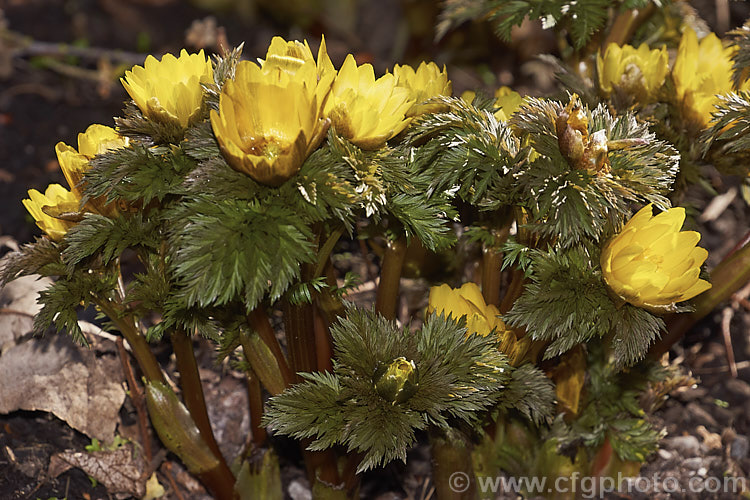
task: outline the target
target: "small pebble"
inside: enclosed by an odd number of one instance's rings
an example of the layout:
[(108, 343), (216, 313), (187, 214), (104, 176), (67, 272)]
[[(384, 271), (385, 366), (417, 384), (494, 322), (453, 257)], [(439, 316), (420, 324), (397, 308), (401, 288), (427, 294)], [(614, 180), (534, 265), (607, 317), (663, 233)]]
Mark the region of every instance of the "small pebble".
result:
[(664, 439), (663, 443), (665, 448), (671, 450), (675, 451), (686, 457), (692, 457), (699, 454), (700, 444), (697, 438), (691, 435), (685, 436), (677, 436)]
[(730, 456), (736, 460), (740, 460), (746, 458), (750, 447), (750, 443), (747, 437), (743, 435), (739, 435), (732, 441), (730, 451)]
[(658, 451), (658, 453), (659, 457), (664, 460), (669, 460), (673, 457), (672, 453), (662, 448), (661, 447)]
[(288, 493), (292, 500), (312, 500), (312, 493), (309, 487), (303, 484), (298, 480), (293, 480), (288, 487)]
[(701, 469), (705, 471), (705, 467), (703, 467), (703, 457), (694, 457), (692, 458), (687, 458), (681, 462), (682, 466), (686, 468), (686, 469), (695, 470)]

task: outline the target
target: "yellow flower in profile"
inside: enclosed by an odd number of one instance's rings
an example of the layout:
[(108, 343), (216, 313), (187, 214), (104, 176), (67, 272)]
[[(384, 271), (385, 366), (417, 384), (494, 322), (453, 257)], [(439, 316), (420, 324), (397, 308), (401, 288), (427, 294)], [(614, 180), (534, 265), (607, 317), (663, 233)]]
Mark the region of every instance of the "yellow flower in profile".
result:
[[(721, 41), (715, 34), (711, 33), (699, 42), (696, 33), (691, 29), (687, 29), (684, 33), (679, 45), (672, 73), (675, 84), (676, 94), (685, 114), (703, 128), (711, 120), (711, 113), (715, 111), (715, 107), (720, 101), (717, 95), (727, 94), (733, 90), (732, 75), (732, 62), (731, 57), (737, 49), (736, 47), (724, 47)], [(739, 90), (750, 90), (750, 81), (746, 81)]]
[(396, 78), (398, 86), (406, 88), (411, 92), (414, 103), (407, 112), (407, 116), (416, 116), (424, 113), (441, 111), (445, 106), (438, 104), (425, 104), (425, 101), (437, 96), (452, 96), (452, 83), (448, 78), (445, 66), (441, 69), (433, 62), (421, 62), (416, 70), (408, 65), (395, 65), (392, 72)]
[(376, 80), (372, 65), (366, 63), (358, 67), (351, 53), (346, 58), (335, 79), (324, 109), (324, 115), (331, 120), (331, 124), (339, 134), (361, 148), (371, 150), (381, 147), (385, 142), (403, 131), (411, 120), (405, 115), (414, 103), (412, 92), (406, 88), (398, 86), (396, 77), (389, 72)]
[(183, 49), (178, 58), (171, 54), (165, 54), (160, 61), (150, 55), (146, 58), (144, 66), (135, 66), (130, 70), (125, 72), (125, 77), (121, 81), (125, 89), (146, 117), (152, 120), (164, 123), (171, 123), (187, 129), (202, 114), (203, 92), (201, 84), (213, 83), (213, 70), (211, 61), (206, 58), (202, 50), (196, 54), (189, 54)]
[(505, 332), (506, 328), (499, 316), (499, 310), (493, 305), (487, 305), (477, 284), (470, 282), (455, 289), (446, 284), (430, 288), (427, 313), (442, 313), (446, 316), (451, 315), (455, 319), (466, 318), (468, 332), (486, 336), (490, 334), (493, 330), (498, 334)]
[[(82, 184), (84, 174), (89, 168), (89, 161), (98, 155), (110, 150), (127, 147), (129, 143), (128, 138), (121, 136), (113, 128), (98, 124), (94, 124), (89, 126), (85, 132), (78, 135), (78, 150), (77, 150), (61, 141), (56, 144), (55, 149), (60, 166), (71, 190), (79, 200), (83, 197)], [(94, 199), (89, 202), (94, 211), (106, 215), (112, 215), (115, 206), (106, 206), (103, 199)]]
[(21, 201), (36, 222), (37, 226), (41, 229), (54, 241), (60, 241), (75, 222), (52, 216), (79, 212), (80, 197), (58, 184), (50, 184), (44, 194), (34, 189), (28, 191), (29, 198)]
[(700, 234), (694, 231), (680, 231), (685, 218), (685, 209), (680, 207), (672, 208), (653, 217), (650, 203), (639, 211), (626, 223), (621, 232), (612, 238), (605, 246), (601, 255), (601, 266), (604, 279), (611, 290), (624, 300), (636, 306), (657, 312), (673, 311), (676, 303), (688, 300), (711, 288), (711, 284), (699, 278), (700, 268), (709, 253), (705, 249), (696, 246), (700, 239)]
[(477, 284), (469, 282), (455, 289), (446, 284), (431, 287), (428, 300), (427, 314), (435, 313), (453, 317), (454, 319), (465, 318), (467, 326), (467, 334), (475, 333), (485, 337), (494, 331), (500, 340), (499, 350), (508, 356), (512, 365), (517, 366), (529, 350), (531, 346), (528, 337), (517, 340), (515, 333), (508, 329), (500, 317), (500, 313), (494, 305), (486, 303)]
[(310, 64), (302, 65), (297, 71), (301, 78), (295, 78), (276, 72), (267, 73), (260, 67), (248, 61), (242, 61), (237, 66), (234, 80), (227, 81), (220, 96), (219, 111), (211, 110), (211, 122), (221, 150), (229, 165), (240, 172), (244, 172), (258, 182), (277, 187), (295, 174), (309, 154), (319, 145), (325, 134), (328, 122), (320, 116), (321, 108), (314, 90), (307, 87), (303, 72), (310, 71)]
[(640, 45), (637, 49), (629, 45), (620, 46), (615, 43), (609, 43), (603, 55), (597, 53), (597, 69), (599, 85), (604, 94), (608, 96), (618, 90), (634, 96), (643, 101), (652, 100), (664, 83), (668, 70), (668, 54), (665, 48), (651, 50), (645, 43)]

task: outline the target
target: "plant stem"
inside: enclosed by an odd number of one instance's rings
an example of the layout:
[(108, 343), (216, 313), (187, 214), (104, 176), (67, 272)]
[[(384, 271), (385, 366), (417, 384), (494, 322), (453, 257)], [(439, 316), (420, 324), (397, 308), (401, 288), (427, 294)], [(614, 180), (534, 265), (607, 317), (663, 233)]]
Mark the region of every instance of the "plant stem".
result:
[(652, 346), (649, 355), (652, 359), (657, 359), (662, 355), (687, 332), (690, 328), (707, 315), (720, 303), (726, 300), (750, 280), (750, 244), (746, 244), (743, 248), (731, 254), (726, 258), (711, 272), (712, 288), (698, 296), (693, 301), (695, 308), (694, 312), (672, 316), (668, 320), (667, 334)]
[[(286, 301), (284, 305), (284, 313), (285, 331), (291, 369), (295, 372), (312, 372), (317, 370), (317, 358), (314, 325), (313, 304), (294, 305)], [(295, 380), (301, 380), (297, 374)]]
[(182, 329), (176, 329), (171, 334), (172, 344), (176, 359), (177, 368), (180, 375), (180, 384), (185, 404), (206, 443), (214, 454), (223, 462), (223, 456), (216, 441), (209, 418), (192, 342), (192, 337)]
[(261, 423), (263, 411), (263, 404), (260, 381), (257, 375), (251, 369), (247, 374), (247, 383), (249, 400), (250, 420), (252, 443), (259, 448), (263, 446), (267, 438), (267, 432), (265, 428)]
[(276, 359), (282, 376), (284, 380), (285, 386), (289, 386), (294, 380), (295, 376), (291, 369), (272, 328), (267, 314), (261, 308), (257, 308), (247, 315), (249, 325), (258, 333), (260, 337), (268, 346)]
[(136, 326), (132, 317), (127, 317), (121, 316), (121, 312), (116, 304), (108, 300), (93, 297), (94, 303), (104, 312), (120, 331), (130, 345), (134, 356), (138, 364), (146, 379), (157, 382), (166, 383), (163, 373), (148, 343)]
[(389, 320), (395, 319), (399, 292), (401, 274), (406, 254), (406, 243), (404, 237), (400, 237), (394, 240), (389, 240), (382, 260), (380, 280), (377, 291), (376, 297), (375, 310)]
[(499, 307), (500, 314), (506, 314), (512, 307), (517, 298), (520, 296), (523, 291), (524, 272), (519, 269), (514, 269), (511, 274), (512, 274), (511, 282), (508, 287)]
[(497, 251), (495, 247), (483, 245), (482, 266), (482, 293), (487, 304), (498, 306), (500, 303), (500, 289), (502, 260), (503, 256), (502, 252)]
[(432, 455), (433, 479), (436, 494), (439, 500), (474, 500), (479, 498), (476, 483), (476, 479), (472, 465), (471, 446), (467, 437), (460, 431), (450, 428), (446, 431), (440, 431), (433, 429), (430, 433), (430, 440)]

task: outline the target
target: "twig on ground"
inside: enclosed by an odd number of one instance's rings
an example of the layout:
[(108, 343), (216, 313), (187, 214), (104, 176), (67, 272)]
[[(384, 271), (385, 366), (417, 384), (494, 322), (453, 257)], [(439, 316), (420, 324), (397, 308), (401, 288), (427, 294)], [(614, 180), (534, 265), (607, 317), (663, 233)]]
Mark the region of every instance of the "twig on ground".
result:
[(734, 354), (731, 337), (730, 326), (735, 310), (731, 307), (726, 307), (722, 312), (722, 316), (721, 327), (727, 360), (730, 371), (733, 378), (737, 378), (738, 374)]
[(175, 495), (179, 500), (185, 500), (185, 499), (180, 491), (176, 482), (172, 474), (172, 466), (171, 462), (164, 462), (161, 466), (161, 471), (166, 477), (172, 487)]
[(141, 434), (144, 454), (147, 463), (151, 463), (152, 455), (150, 439), (148, 432), (148, 416), (144, 394), (137, 384), (130, 364), (128, 355), (124, 347), (123, 338), (118, 338), (116, 342), (120, 356), (121, 361), (130, 390), (130, 395), (137, 413), (139, 429)]

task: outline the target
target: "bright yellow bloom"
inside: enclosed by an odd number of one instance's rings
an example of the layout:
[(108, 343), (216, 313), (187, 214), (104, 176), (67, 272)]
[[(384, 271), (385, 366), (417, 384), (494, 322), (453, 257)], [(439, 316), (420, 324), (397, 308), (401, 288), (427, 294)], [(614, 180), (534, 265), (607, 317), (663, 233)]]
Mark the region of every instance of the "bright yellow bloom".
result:
[(452, 288), (447, 284), (431, 287), (428, 302), (427, 313), (442, 312), (445, 316), (452, 315), (453, 319), (466, 318), (468, 332), (486, 336), (494, 330), (499, 335), (506, 330), (505, 325), (499, 317), (499, 310), (493, 305), (487, 305), (479, 288), (475, 283), (469, 282), (456, 289)]
[(29, 199), (23, 199), (22, 203), (35, 220), (38, 227), (43, 230), (53, 241), (60, 241), (75, 222), (52, 216), (70, 213), (78, 213), (80, 200), (75, 193), (67, 190), (59, 184), (50, 184), (44, 194), (34, 189), (28, 191)]
[(135, 66), (125, 74), (121, 81), (129, 95), (147, 118), (164, 123), (172, 123), (186, 129), (202, 114), (203, 92), (201, 84), (213, 83), (213, 71), (211, 61), (206, 58), (202, 50), (197, 54), (188, 54), (183, 48), (178, 59), (173, 54), (165, 54), (160, 61), (150, 55), (146, 58), (144, 66)]
[[(495, 107), (498, 108), (494, 115), (499, 121), (508, 121), (513, 114), (524, 104), (525, 100), (519, 93), (514, 91), (505, 85), (496, 90), (494, 94), (495, 98)], [(461, 99), (471, 104), (476, 96), (476, 91), (468, 90), (461, 93)]]
[(334, 81), (331, 92), (324, 109), (324, 115), (331, 120), (331, 124), (339, 134), (361, 148), (372, 150), (381, 147), (385, 142), (404, 130), (410, 120), (405, 114), (414, 103), (412, 93), (406, 88), (397, 86), (397, 78), (392, 74), (388, 73), (376, 80), (373, 68), (370, 64), (357, 65), (351, 53), (345, 60)]
[(258, 182), (277, 187), (295, 174), (309, 154), (320, 144), (327, 128), (327, 121), (320, 117), (321, 107), (314, 89), (307, 87), (306, 72), (316, 70), (310, 62), (304, 64), (293, 74), (277, 71), (268, 72), (251, 62), (243, 61), (237, 65), (234, 81), (226, 81), (220, 97), (219, 112), (211, 110), (211, 122), (222, 152), (227, 161), (234, 169), (247, 174)]
[(467, 325), (467, 332), (486, 336), (494, 331), (500, 340), (499, 350), (508, 356), (512, 365), (517, 366), (524, 358), (531, 346), (529, 337), (518, 340), (514, 332), (508, 329), (500, 317), (500, 313), (494, 305), (486, 303), (478, 286), (474, 283), (469, 282), (455, 289), (446, 284), (431, 287), (428, 300), (427, 314), (435, 313), (449, 315), (456, 319), (465, 317)]
[(508, 121), (511, 117), (525, 102), (523, 97), (518, 93), (506, 86), (502, 86), (495, 91), (495, 105), (498, 109), (495, 113), (495, 117), (499, 120), (504, 121)]
[(264, 60), (259, 60), (260, 66), (267, 78), (274, 79), (283, 86), (291, 79), (302, 82), (308, 92), (316, 96), (318, 105), (322, 106), (330, 90), (331, 85), (336, 75), (336, 71), (328, 55), (324, 37), (322, 37), (316, 61), (313, 57), (312, 53), (306, 40), (302, 42), (296, 41), (286, 41), (280, 37), (273, 37)]
[(685, 218), (685, 209), (680, 207), (670, 209), (655, 216), (651, 215), (653, 205), (649, 204), (632, 217), (618, 234), (605, 245), (601, 255), (601, 266), (604, 279), (610, 288), (620, 297), (633, 305), (655, 311), (673, 311), (675, 303), (688, 300), (711, 288), (711, 284), (699, 278), (700, 268), (709, 253), (705, 249), (696, 246), (700, 239), (700, 234), (693, 231), (680, 231)]
[(635, 96), (642, 100), (653, 99), (664, 82), (668, 71), (668, 54), (666, 48), (652, 50), (644, 43), (637, 49), (629, 45), (620, 46), (615, 43), (610, 43), (602, 57), (601, 53), (597, 54), (597, 70), (600, 87), (607, 97), (618, 89)]
[[(711, 113), (715, 111), (715, 106), (720, 101), (717, 95), (727, 94), (733, 90), (732, 75), (732, 62), (731, 58), (737, 47), (724, 47), (721, 41), (715, 34), (711, 33), (699, 42), (696, 33), (691, 29), (686, 29), (680, 42), (672, 73), (675, 84), (677, 97), (685, 113), (699, 125), (706, 126), (711, 118)], [(750, 90), (750, 81), (743, 84), (739, 90)]]
[(452, 83), (448, 78), (445, 66), (441, 69), (433, 62), (427, 63), (421, 62), (416, 71), (410, 65), (394, 65), (393, 73), (397, 80), (397, 85), (408, 89), (412, 94), (412, 99), (416, 102), (407, 112), (407, 116), (415, 116), (420, 114), (441, 111), (445, 107), (439, 104), (424, 104), (427, 100), (437, 96), (452, 96)]
[[(82, 199), (82, 183), (84, 174), (89, 168), (89, 161), (98, 155), (110, 150), (128, 147), (129, 139), (120, 135), (113, 128), (98, 124), (94, 124), (89, 126), (85, 132), (78, 135), (78, 150), (77, 150), (61, 141), (57, 143), (55, 149), (61, 169), (72, 191), (78, 199)], [(103, 200), (91, 200), (92, 208), (99, 213), (108, 215), (115, 207), (106, 207)]]

